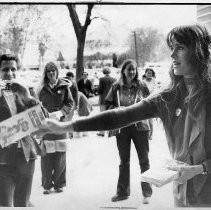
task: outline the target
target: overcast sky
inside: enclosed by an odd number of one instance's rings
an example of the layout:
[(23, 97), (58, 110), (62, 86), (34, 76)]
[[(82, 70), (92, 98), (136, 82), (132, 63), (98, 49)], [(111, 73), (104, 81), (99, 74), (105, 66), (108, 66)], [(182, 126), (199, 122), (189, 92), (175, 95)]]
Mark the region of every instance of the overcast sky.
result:
[[(142, 4), (138, 5), (96, 5), (91, 15), (105, 18), (107, 21), (100, 19), (93, 20), (87, 32), (87, 39), (97, 39), (101, 38), (109, 39), (113, 44), (113, 51), (120, 51), (127, 47), (125, 44), (125, 40), (131, 31), (138, 27), (145, 26), (150, 26), (155, 27), (166, 33), (174, 26), (184, 24), (196, 22), (196, 5), (147, 5)], [(77, 45), (75, 36), (71, 21), (66, 6), (62, 5), (54, 5), (52, 10), (45, 15), (50, 17), (54, 23), (54, 27), (51, 33), (58, 42), (60, 48), (63, 53), (64, 57), (68, 60), (72, 59), (76, 57), (76, 49)], [(26, 52), (24, 63), (33, 63), (38, 62), (37, 47), (29, 45)], [(51, 48), (45, 56), (49, 59), (53, 58), (55, 54)], [(82, 21), (84, 13), (84, 6), (79, 7), (79, 15)]]

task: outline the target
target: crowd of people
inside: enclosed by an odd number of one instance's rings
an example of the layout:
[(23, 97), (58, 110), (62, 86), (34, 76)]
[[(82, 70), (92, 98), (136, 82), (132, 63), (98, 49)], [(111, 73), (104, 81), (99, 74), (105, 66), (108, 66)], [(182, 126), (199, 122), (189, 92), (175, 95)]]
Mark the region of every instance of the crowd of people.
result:
[[(4, 148), (0, 147), (0, 206), (30, 206), (30, 198), (36, 155), (41, 154), (42, 185), (44, 194), (50, 194), (53, 187), (57, 193), (61, 193), (66, 185), (66, 143), (73, 132), (80, 132), (97, 131), (98, 136), (105, 137), (105, 131), (108, 131), (109, 136), (115, 136), (120, 162), (116, 194), (111, 198), (112, 202), (128, 199), (130, 195), (130, 154), (131, 142), (133, 142), (137, 153), (140, 167), (140, 174), (150, 169), (149, 148), (149, 141), (152, 137), (152, 118), (160, 118), (163, 124), (170, 153), (176, 165), (167, 166), (169, 170), (178, 171), (179, 176), (173, 182), (174, 203), (176, 207), (211, 207), (211, 192), (210, 188), (211, 182), (211, 144), (209, 139), (211, 127), (211, 102), (210, 55), (209, 49), (211, 42), (210, 36), (205, 27), (196, 24), (176, 27), (169, 32), (166, 40), (171, 53), (172, 64), (170, 68), (171, 84), (159, 93), (156, 86), (156, 74), (153, 69), (147, 68), (143, 76), (138, 75), (137, 63), (131, 59), (127, 59), (122, 63), (120, 78), (112, 78), (108, 67), (102, 69), (104, 76), (99, 79), (98, 93), (99, 97), (100, 113), (91, 116), (92, 106), (88, 98), (93, 97), (93, 85), (88, 78), (88, 73), (83, 71), (82, 78), (76, 83), (73, 72), (68, 72), (65, 78), (60, 78), (58, 68), (52, 61), (46, 64), (44, 70), (41, 84), (37, 93), (31, 96), (29, 90), (15, 80), (18, 67), (18, 60), (15, 55), (5, 54), (0, 57), (1, 94), (0, 99), (0, 122), (40, 103), (46, 118), (45, 122), (40, 126), (38, 131), (20, 140)], [(151, 184), (141, 181), (141, 187), (143, 198), (143, 204), (149, 204), (152, 193), (152, 188)], [(72, 119), (75, 112), (83, 118)], [(41, 144), (38, 145), (35, 137), (41, 138)]]

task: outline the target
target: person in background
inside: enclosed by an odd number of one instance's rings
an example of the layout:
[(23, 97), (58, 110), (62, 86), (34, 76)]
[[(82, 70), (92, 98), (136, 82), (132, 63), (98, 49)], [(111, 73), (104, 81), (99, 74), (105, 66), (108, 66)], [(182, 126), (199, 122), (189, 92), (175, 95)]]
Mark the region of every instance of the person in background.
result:
[(156, 75), (154, 70), (150, 68), (146, 68), (145, 73), (142, 77), (142, 79), (146, 84), (151, 94), (152, 93), (155, 91), (156, 87)]
[(62, 133), (68, 131), (92, 131), (116, 129), (149, 118), (158, 117), (162, 120), (170, 153), (173, 159), (177, 164), (173, 166), (168, 166), (168, 170), (173, 170), (178, 172), (178, 176), (174, 181), (173, 185), (174, 201), (176, 207), (211, 207), (211, 143), (210, 139), (211, 131), (211, 78), (209, 77), (210, 63), (210, 53), (211, 37), (206, 28), (197, 24), (174, 27), (167, 35), (167, 43), (171, 51), (172, 66), (170, 70), (171, 82), (169, 86), (158, 94), (149, 97), (136, 104), (123, 109), (106, 111), (96, 115), (66, 123), (58, 123), (54, 121), (47, 120), (40, 128), (39, 135), (49, 131)]
[(77, 84), (74, 79), (74, 75), (73, 73), (69, 71), (69, 72), (66, 73), (66, 75), (65, 79), (68, 79), (69, 82), (71, 82), (70, 87), (70, 91), (71, 91), (74, 102), (74, 105), (75, 109), (77, 108), (78, 104), (78, 89)]
[[(66, 187), (66, 141), (68, 137), (66, 132), (65, 134), (46, 134), (43, 138), (42, 145), (46, 152), (46, 155), (42, 156), (41, 161), (42, 181), (42, 185), (44, 189), (44, 194), (50, 194), (52, 186), (56, 192), (62, 192), (65, 185)], [(67, 116), (69, 115), (73, 108), (73, 100), (71, 92), (70, 93), (69, 83), (57, 77), (59, 74), (57, 66), (52, 62), (46, 64), (44, 69), (42, 83), (40, 92), (38, 93), (39, 99), (42, 103), (49, 113), (49, 118), (55, 119), (59, 121), (65, 121)]]
[[(74, 104), (74, 108), (69, 115), (68, 114), (67, 120), (72, 120), (73, 116), (74, 116), (75, 110), (78, 110), (78, 89), (77, 84), (74, 79), (74, 75), (73, 73), (69, 71), (69, 72), (66, 73), (66, 77), (62, 78), (69, 83), (70, 90), (73, 98)], [(71, 132), (69, 132), (69, 138), (73, 139), (71, 138), (73, 138), (73, 133)]]
[(93, 85), (93, 91), (94, 95), (98, 95), (99, 78), (98, 73), (98, 72), (95, 72), (92, 79)]
[[(79, 91), (78, 90), (76, 82), (74, 80), (74, 74), (71, 72), (67, 72), (66, 76), (65, 78), (72, 82), (72, 86), (71, 84), (70, 89), (74, 100), (75, 106), (75, 108), (77, 112), (79, 117), (86, 116), (87, 116), (91, 113), (92, 109), (92, 105), (91, 103), (83, 93)], [(84, 132), (82, 135), (85, 136), (88, 134)], [(77, 137), (80, 137), (80, 133), (78, 133)], [(71, 118), (67, 119), (69, 120), (73, 119)], [(72, 116), (73, 118), (73, 115)]]
[[(82, 92), (78, 91), (78, 110), (77, 108), (78, 116), (80, 117), (89, 116), (93, 109), (92, 105), (90, 101), (88, 99)], [(82, 133), (82, 136), (86, 136), (88, 135), (87, 132), (78, 132), (77, 135), (77, 137), (80, 137)]]
[[(130, 157), (131, 139), (135, 146), (138, 156), (141, 172), (142, 173), (149, 169), (149, 160), (148, 156), (149, 150), (149, 141), (148, 143), (149, 130), (150, 130), (148, 121), (143, 121), (141, 122), (132, 124), (119, 130), (116, 134), (117, 146), (119, 153), (120, 160), (119, 171), (119, 176), (116, 195), (112, 198), (112, 202), (114, 202), (127, 199), (130, 194)], [(146, 85), (138, 79), (138, 74), (137, 65), (135, 61), (130, 59), (124, 61), (121, 70), (121, 76), (119, 81), (113, 84), (105, 99), (104, 103), (107, 109), (112, 109), (120, 107), (125, 107), (130, 106), (140, 101), (149, 95), (149, 91)], [(150, 185), (146, 182), (141, 182), (141, 185), (143, 197), (143, 203), (145, 204), (149, 203), (149, 199), (152, 194), (152, 189)]]
[[(37, 144), (35, 140), (30, 136), (25, 137), (25, 138), (18, 140), (14, 143), (8, 146), (3, 148), (0, 145), (0, 206), (9, 207), (25, 207), (30, 206), (30, 198), (32, 186), (32, 182), (34, 173), (35, 165), (35, 160), (37, 156)], [(0, 76), (1, 80), (0, 87), (1, 91), (0, 100), (0, 121), (3, 121), (21, 112), (38, 104), (38, 102), (34, 98), (30, 96), (28, 89), (21, 85), (15, 82), (16, 74), (18, 69), (19, 61), (16, 55), (8, 54), (3, 54), (0, 58)], [(6, 85), (5, 80), (7, 83)]]
[[(156, 88), (156, 75), (153, 69), (149, 68), (148, 67), (145, 71), (145, 73), (142, 77), (143, 82), (144, 81), (148, 88), (150, 92), (150, 94), (156, 93), (154, 92), (157, 91)], [(153, 119), (150, 119), (149, 121), (150, 127), (149, 137), (150, 141), (152, 139), (153, 131)]]
[(88, 98), (93, 96), (93, 87), (92, 83), (88, 78), (88, 74), (87, 72), (83, 72), (82, 74), (82, 78), (78, 80), (77, 84), (78, 88), (79, 91), (81, 92)]
[[(99, 79), (99, 88), (98, 86), (99, 99), (100, 111), (102, 112), (106, 110), (105, 103), (104, 105), (105, 99), (105, 98), (107, 95), (112, 85), (116, 80), (116, 79), (110, 76), (110, 74), (111, 72), (109, 67), (105, 67), (104, 66), (103, 71), (104, 76)], [(105, 131), (102, 131), (96, 134), (99, 136), (103, 136), (105, 135)]]

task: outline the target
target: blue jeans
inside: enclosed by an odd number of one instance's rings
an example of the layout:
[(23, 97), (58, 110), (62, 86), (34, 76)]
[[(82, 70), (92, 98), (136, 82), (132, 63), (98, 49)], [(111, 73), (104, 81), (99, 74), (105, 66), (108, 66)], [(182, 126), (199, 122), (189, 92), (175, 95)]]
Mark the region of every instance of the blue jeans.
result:
[(26, 162), (22, 150), (17, 149), (17, 150), (14, 155), (15, 155), (14, 162), (11, 164), (0, 165), (0, 206), (15, 207), (24, 207), (28, 206), (31, 193), (32, 183), (35, 166), (35, 160), (29, 160), (29, 162)]
[[(133, 140), (138, 156), (140, 168), (142, 173), (149, 169), (149, 163), (148, 154), (149, 150), (148, 135), (148, 131), (138, 131), (136, 127), (133, 125), (130, 126), (125, 128), (122, 128), (120, 133), (116, 136), (117, 140), (117, 145), (119, 153), (120, 158), (119, 173), (119, 177), (117, 187), (117, 194), (120, 195), (125, 195), (129, 196), (130, 194), (130, 158), (131, 140)], [(151, 185), (145, 182), (141, 182), (142, 193), (144, 197), (150, 197), (152, 193), (152, 190)]]

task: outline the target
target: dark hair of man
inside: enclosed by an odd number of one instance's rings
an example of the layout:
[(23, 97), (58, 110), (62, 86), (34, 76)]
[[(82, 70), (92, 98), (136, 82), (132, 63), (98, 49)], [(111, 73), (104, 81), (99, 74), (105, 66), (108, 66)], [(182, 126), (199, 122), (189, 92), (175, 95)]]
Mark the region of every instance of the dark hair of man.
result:
[(0, 67), (2, 63), (2, 61), (16, 61), (18, 67), (19, 63), (19, 60), (17, 56), (12, 54), (2, 54), (0, 57)]
[(73, 77), (74, 79), (74, 74), (71, 72), (67, 72), (66, 75), (66, 77)]

